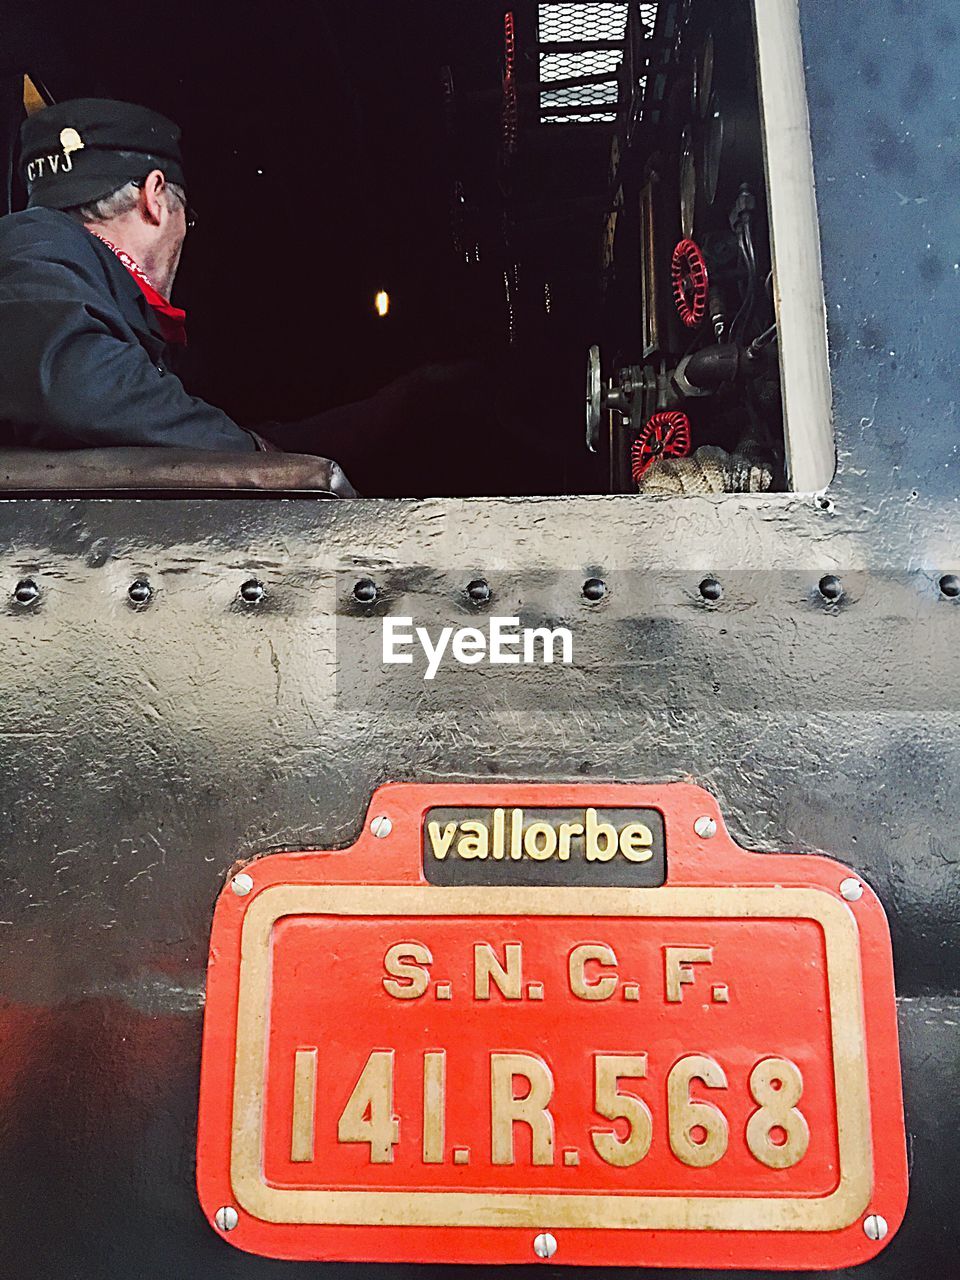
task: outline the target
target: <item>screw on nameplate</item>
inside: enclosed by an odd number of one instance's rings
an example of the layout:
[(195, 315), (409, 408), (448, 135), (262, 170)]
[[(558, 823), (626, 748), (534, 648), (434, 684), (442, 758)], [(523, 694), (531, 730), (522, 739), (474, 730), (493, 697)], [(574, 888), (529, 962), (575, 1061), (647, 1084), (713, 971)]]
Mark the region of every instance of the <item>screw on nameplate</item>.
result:
[(215, 1222), (218, 1229), (227, 1232), (233, 1230), (238, 1224), (239, 1218), (238, 1211), (232, 1206), (222, 1206), (217, 1211), (215, 1215)]
[(888, 1224), (885, 1218), (880, 1215), (873, 1214), (867, 1216), (864, 1221), (863, 1226), (864, 1231), (868, 1238), (875, 1241), (879, 1241), (885, 1238), (888, 1232)]
[(700, 817), (695, 821), (694, 828), (697, 835), (703, 839), (710, 839), (716, 834), (717, 828), (716, 820), (711, 817), (705, 815)]
[(551, 1258), (557, 1251), (557, 1240), (551, 1233), (541, 1233), (536, 1236), (533, 1245), (534, 1251), (537, 1257), (545, 1259)]
[(353, 588), (353, 594), (358, 603), (369, 604), (375, 602), (378, 595), (378, 589), (375, 583), (370, 579), (365, 578), (358, 581)]
[(250, 604), (257, 604), (262, 600), (265, 594), (265, 589), (262, 583), (255, 579), (250, 579), (242, 584), (240, 591), (240, 595), (244, 602)]
[(241, 872), (232, 878), (231, 883), (231, 890), (238, 896), (245, 896), (250, 893), (254, 886), (253, 878), (247, 873)]
[(385, 815), (376, 815), (371, 822), (371, 830), (374, 836), (378, 838), (384, 838), (390, 835), (392, 828), (392, 822), (390, 818)]
[(863, 896), (863, 886), (856, 878), (847, 878), (842, 881), (840, 887), (841, 896), (848, 901), (857, 901)]

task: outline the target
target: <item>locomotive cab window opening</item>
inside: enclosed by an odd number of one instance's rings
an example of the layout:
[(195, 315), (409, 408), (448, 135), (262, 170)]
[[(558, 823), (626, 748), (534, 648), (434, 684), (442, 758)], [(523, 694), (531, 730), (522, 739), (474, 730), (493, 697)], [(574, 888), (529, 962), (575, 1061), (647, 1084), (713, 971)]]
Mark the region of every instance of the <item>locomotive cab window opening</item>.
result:
[[(53, 101), (104, 96), (144, 104), (176, 120), (183, 130), (190, 203), (201, 215), (186, 241), (172, 300), (186, 310), (189, 344), (172, 366), (188, 390), (288, 452), (333, 457), (363, 496), (684, 495), (822, 490), (835, 466), (817, 221), (798, 18), (792, 0), (548, 0), (320, 4), (254, 0), (242, 27), (174, 0), (163, 31), (108, 0), (96, 24), (60, 14), (57, 39), (27, 41), (21, 114)], [(324, 485), (270, 454), (243, 455), (233, 470), (224, 458), (197, 487), (303, 490)], [(6, 128), (9, 208), (23, 207), (12, 128)], [(135, 67), (120, 55), (120, 28), (140, 52)], [(90, 465), (100, 488), (111, 468), (108, 456)], [(49, 484), (69, 487), (63, 454)]]

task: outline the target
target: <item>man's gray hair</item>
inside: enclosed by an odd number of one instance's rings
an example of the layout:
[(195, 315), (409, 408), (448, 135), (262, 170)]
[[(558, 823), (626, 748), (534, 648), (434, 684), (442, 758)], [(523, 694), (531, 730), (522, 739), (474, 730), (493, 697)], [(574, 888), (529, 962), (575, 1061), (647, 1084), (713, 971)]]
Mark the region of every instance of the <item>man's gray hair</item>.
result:
[[(140, 186), (137, 182), (131, 181), (96, 201), (62, 210), (81, 223), (103, 223), (132, 211), (139, 201)], [(168, 207), (173, 208), (173, 201), (185, 205), (185, 193), (179, 185), (168, 182), (166, 188)]]

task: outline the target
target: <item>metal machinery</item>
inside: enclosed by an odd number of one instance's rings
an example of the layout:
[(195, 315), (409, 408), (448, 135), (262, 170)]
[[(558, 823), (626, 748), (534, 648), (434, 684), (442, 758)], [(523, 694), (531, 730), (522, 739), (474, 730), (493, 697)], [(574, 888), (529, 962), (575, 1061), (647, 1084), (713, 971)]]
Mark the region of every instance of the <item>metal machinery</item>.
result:
[[(960, 586), (955, 336), (958, 322), (957, 81), (960, 28), (948, 0), (850, 6), (837, 0), (763, 0), (755, 14), (770, 204), (754, 159), (726, 165), (727, 125), (741, 138), (725, 40), (738, 5), (674, 4), (629, 7), (647, 105), (667, 131), (664, 157), (629, 134), (637, 81), (598, 103), (614, 130), (570, 144), (605, 157), (618, 134), (623, 182), (600, 183), (594, 226), (634, 227), (609, 259), (602, 309), (591, 315), (590, 431), (609, 467), (601, 496), (318, 502), (307, 494), (7, 493), (0, 505), (4, 837), (0, 868), (0, 1258), (17, 1280), (314, 1276), (287, 1237), (238, 1253), (224, 1237), (248, 1231), (242, 1209), (206, 1198), (257, 1163), (248, 1127), (232, 1173), (223, 1135), (262, 1085), (261, 1058), (223, 1053), (234, 1015), (264, 1020), (237, 990), (240, 914), (267, 900), (265, 886), (336, 880), (359, 916), (337, 978), (349, 985), (382, 904), (413, 919), (433, 888), (465, 904), (478, 882), (428, 860), (482, 811), (509, 810), (559, 810), (585, 827), (619, 805), (635, 818), (619, 848), (665, 858), (666, 887), (706, 913), (708, 888), (736, 883), (809, 893), (865, 946), (843, 952), (841, 1025), (867, 1024), (867, 1041), (832, 1041), (845, 1073), (870, 1060), (870, 1129), (861, 1096), (852, 1140), (862, 1201), (842, 1232), (848, 1251), (760, 1226), (746, 1252), (720, 1229), (677, 1244), (683, 1264), (708, 1277), (735, 1266), (794, 1275), (862, 1257), (864, 1280), (954, 1275), (960, 1030), (957, 662)], [(650, 498), (629, 491), (634, 445), (655, 413), (686, 413), (693, 444), (737, 448), (749, 430), (782, 466), (779, 491)], [(516, 1226), (505, 1254), (491, 1225), (408, 1248), (403, 1221), (379, 1229), (370, 1210), (356, 1230), (381, 1231), (322, 1266), (325, 1276), (447, 1276), (459, 1261), (509, 1262), (562, 1274), (564, 1228)], [(572, 662), (492, 668), (452, 663), (427, 682), (423, 665), (380, 662), (385, 623), (484, 629), (496, 614), (571, 632)], [(737, 970), (798, 1053), (823, 1004), (796, 1005), (800, 947), (767, 928)], [(746, 1109), (772, 1097), (743, 1045), (705, 1029), (670, 1052), (726, 1058), (731, 1141), (760, 1149)], [(359, 1068), (342, 1055), (323, 1080), (343, 1105), (340, 1140), (390, 1153), (396, 1134), (379, 1083), (349, 1094)], [(301, 1118), (305, 1085), (353, 1031), (376, 1055), (391, 1049), (364, 1020), (376, 1001), (359, 991), (276, 1086)], [(606, 921), (575, 937), (543, 925), (564, 887), (534, 878), (540, 914), (510, 904), (498, 943), (541, 945), (622, 945)], [(633, 1276), (659, 1259), (644, 1230), (610, 1230), (570, 1246), (585, 1275), (624, 1261)], [(906, 1214), (892, 1192), (903, 1156), (891, 983), (880, 903), (892, 932), (910, 1193)], [(304, 999), (322, 989), (309, 934), (290, 929), (282, 962)], [(681, 240), (694, 240), (719, 293), (712, 304), (691, 249), (678, 260), (681, 302), (707, 312), (689, 340), (667, 281)], [(651, 291), (626, 264), (645, 209), (657, 228)], [(693, 362), (713, 345), (757, 356), (712, 387)], [(809, 125), (784, 142), (777, 102), (804, 82)], [(665, 999), (704, 989), (704, 957), (678, 958)], [(643, 880), (645, 860), (614, 890), (581, 884), (578, 911), (597, 893), (664, 893), (664, 880)], [(567, 1152), (547, 1169), (525, 1165), (514, 1191), (580, 1175)], [(816, 391), (826, 301), (832, 427)], [(645, 1043), (595, 1043), (600, 1058), (629, 1053), (634, 1075)], [(815, 173), (819, 261), (803, 219)], [(707, 951), (703, 916), (695, 933), (653, 939)], [(204, 1081), (199, 1207), (195, 1181), (201, 1058)], [(819, 340), (807, 294), (811, 270), (822, 290)], [(346, 1190), (390, 1186), (386, 1162)], [(454, 1150), (435, 1180), (473, 1176)], [(307, 1121), (294, 1130), (293, 1160), (314, 1149)], [(401, 989), (428, 971), (401, 951)], [(491, 1050), (520, 1051), (519, 1033), (506, 1026)], [(215, 934), (205, 1048), (201, 1051), (212, 928)], [(424, 1119), (423, 1162), (443, 1146)], [(836, 440), (836, 468), (821, 465), (826, 431)], [(422, 1072), (439, 1089), (439, 1044)], [(804, 1146), (785, 1107), (783, 1143)], [(720, 982), (706, 1003), (737, 1005)], [(335, 1230), (312, 1256), (337, 1257)], [(648, 998), (641, 978), (619, 1008)], [(769, 1086), (796, 1084), (789, 1064)], [(700, 1104), (719, 1096), (701, 1075)]]
[(490, 259), (489, 273), (502, 273), (506, 342), (523, 357), (554, 364), (560, 344), (588, 337), (585, 442), (597, 463), (581, 462), (568, 487), (635, 493), (662, 457), (686, 457), (703, 445), (758, 467), (753, 483), (730, 474), (719, 488), (788, 488), (768, 212), (769, 199), (750, 4), (736, 1), (719, 6), (668, 3), (607, 6), (518, 5), (504, 15), (501, 142), (495, 176), (464, 175), (465, 157), (477, 154), (488, 118), (486, 95), (457, 91), (458, 68), (444, 67), (454, 248), (468, 278)]
[(626, 84), (612, 148), (610, 172), (611, 201), (604, 240), (604, 318), (612, 346), (612, 368), (603, 370), (599, 345), (588, 354), (587, 445), (608, 455), (611, 492), (631, 492), (663, 457), (686, 457), (702, 443), (755, 454), (765, 460), (769, 474), (764, 487), (785, 488), (780, 393), (763, 146), (750, 5), (729, 4), (692, 9), (677, 5), (639, 6), (627, 30), (635, 69)]

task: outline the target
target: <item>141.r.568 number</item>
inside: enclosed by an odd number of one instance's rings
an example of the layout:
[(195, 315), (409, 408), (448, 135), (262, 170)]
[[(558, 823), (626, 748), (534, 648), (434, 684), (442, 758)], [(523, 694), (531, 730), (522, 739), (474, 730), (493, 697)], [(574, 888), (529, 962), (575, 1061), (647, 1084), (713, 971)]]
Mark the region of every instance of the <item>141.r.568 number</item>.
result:
[[(533, 1165), (549, 1166), (555, 1163), (555, 1124), (549, 1107), (555, 1091), (551, 1069), (540, 1055), (523, 1052), (490, 1053), (490, 1125), (492, 1165), (515, 1164), (514, 1127), (517, 1122), (529, 1126)], [(756, 1106), (746, 1123), (746, 1145), (755, 1159), (769, 1168), (784, 1169), (796, 1165), (807, 1152), (810, 1137), (808, 1123), (798, 1107), (804, 1088), (798, 1065), (783, 1057), (765, 1057), (758, 1061), (749, 1074), (748, 1087)], [(691, 1099), (690, 1083), (697, 1081), (711, 1090), (724, 1090), (728, 1083), (724, 1068), (710, 1056), (695, 1054), (678, 1059), (667, 1075), (667, 1132), (671, 1152), (685, 1165), (701, 1168), (717, 1164), (729, 1147), (729, 1126), (726, 1116), (716, 1103)], [(647, 1077), (647, 1054), (628, 1055), (595, 1054), (593, 1107), (598, 1115), (626, 1126), (593, 1129), (589, 1135), (595, 1153), (608, 1165), (621, 1168), (635, 1165), (649, 1153), (655, 1124), (648, 1104), (621, 1083)], [(391, 1163), (400, 1137), (400, 1121), (394, 1114), (394, 1050), (371, 1051), (339, 1118), (336, 1134), (340, 1143), (368, 1143), (371, 1163)], [(442, 1164), (446, 1158), (446, 1050), (433, 1050), (423, 1054), (423, 1098), (422, 1159), (425, 1164)], [(298, 1135), (304, 1134), (304, 1117), (297, 1115), (305, 1090), (295, 1089), (293, 1135), (294, 1159), (312, 1159), (312, 1150), (298, 1154)], [(297, 1075), (316, 1063), (316, 1049), (297, 1053)], [(518, 1079), (525, 1084), (520, 1097), (514, 1084)], [(300, 1059), (304, 1052), (314, 1055), (310, 1064)]]

